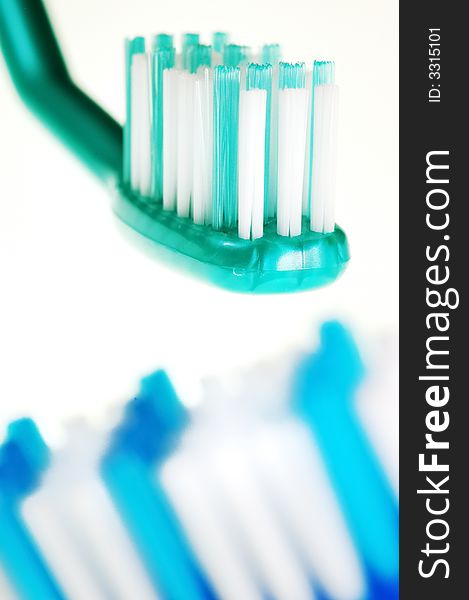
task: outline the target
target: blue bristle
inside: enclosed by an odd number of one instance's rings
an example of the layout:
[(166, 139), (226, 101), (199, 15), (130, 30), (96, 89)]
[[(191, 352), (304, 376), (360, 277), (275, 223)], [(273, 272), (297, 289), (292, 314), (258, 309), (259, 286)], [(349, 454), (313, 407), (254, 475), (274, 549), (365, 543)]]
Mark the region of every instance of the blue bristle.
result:
[(143, 380), (140, 393), (127, 408), (124, 421), (114, 434), (110, 448), (102, 462), (102, 474), (114, 500), (146, 564), (150, 575), (158, 589), (167, 597), (176, 600), (216, 600), (188, 544), (177, 518), (155, 474), (162, 461), (172, 451), (172, 444), (178, 437), (187, 424), (187, 415), (165, 373), (160, 371)]
[(10, 581), (23, 600), (36, 600), (40, 598), (46, 600), (66, 600), (58, 587), (29, 532), (22, 521), (19, 506), (24, 497), (33, 491), (38, 484), (41, 475), (49, 460), (49, 452), (35, 424), (29, 419), (21, 419), (9, 424), (6, 441), (0, 447), (0, 560)]
[(364, 371), (357, 349), (351, 336), (339, 323), (331, 322), (324, 325), (321, 331), (321, 346), (318, 352), (306, 360), (298, 380), (296, 406), (303, 418), (310, 426), (318, 443), (330, 477), (351, 530), (355, 543), (364, 559), (366, 565), (378, 580), (391, 581), (398, 577), (398, 510), (396, 501), (382, 470), (359, 422), (353, 407), (353, 401)]

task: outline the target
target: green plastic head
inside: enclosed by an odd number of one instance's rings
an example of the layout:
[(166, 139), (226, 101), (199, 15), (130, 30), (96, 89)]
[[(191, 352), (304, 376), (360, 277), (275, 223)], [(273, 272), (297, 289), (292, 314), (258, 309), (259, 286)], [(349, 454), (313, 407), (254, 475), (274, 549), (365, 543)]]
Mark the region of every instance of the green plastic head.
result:
[(163, 210), (161, 204), (150, 203), (123, 187), (118, 187), (114, 203), (114, 212), (123, 222), (146, 239), (146, 243), (140, 245), (157, 258), (182, 270), (191, 275), (230, 291), (248, 293), (287, 293), (314, 289), (333, 282), (344, 270), (350, 257), (346, 235), (338, 225), (333, 233), (323, 234), (310, 231), (305, 218), (302, 236), (284, 237), (277, 235), (274, 218), (266, 223), (263, 237), (255, 240), (245, 240), (238, 237), (236, 229), (216, 231), (203, 225), (196, 225), (188, 218), (177, 217), (174, 213)]

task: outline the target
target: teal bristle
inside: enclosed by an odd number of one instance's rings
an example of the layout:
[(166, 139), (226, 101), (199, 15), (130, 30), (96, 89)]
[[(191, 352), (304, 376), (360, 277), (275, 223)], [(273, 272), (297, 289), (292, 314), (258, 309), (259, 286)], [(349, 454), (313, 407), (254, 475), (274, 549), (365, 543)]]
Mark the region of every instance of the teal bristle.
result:
[(212, 221), (214, 229), (227, 229), (235, 227), (237, 219), (237, 176), (238, 154), (238, 123), (240, 83), (240, 71), (239, 67), (219, 66), (214, 69), (214, 91), (213, 156)]
[(228, 67), (237, 67), (248, 60), (249, 56), (249, 49), (247, 46), (243, 46), (232, 44), (228, 44), (224, 46), (223, 55), (223, 64)]
[(313, 70), (313, 86), (317, 85), (328, 84), (335, 84), (335, 63), (332, 61), (314, 61)]
[(281, 49), (279, 44), (270, 44), (262, 46), (261, 59), (263, 63), (269, 63), (275, 65), (280, 61), (281, 55)]
[(305, 69), (305, 63), (291, 63), (279, 62), (279, 89), (299, 89), (305, 87), (305, 78), (306, 74)]
[(272, 82), (272, 65), (268, 64), (261, 64), (251, 63), (248, 67), (247, 73), (246, 86), (247, 89), (264, 89), (271, 92)]
[(126, 88), (126, 120), (123, 133), (124, 137), (123, 170), (123, 182), (128, 185), (130, 182), (130, 153), (131, 113), (131, 68), (132, 58), (134, 54), (143, 53), (145, 52), (145, 39), (140, 36), (135, 38), (126, 40), (125, 48)]
[(197, 33), (187, 33), (183, 34), (182, 42), (183, 48), (187, 47), (191, 45), (199, 44), (200, 40), (200, 35)]
[(215, 52), (222, 53), (224, 49), (224, 47), (228, 44), (229, 40), (229, 37), (227, 33), (223, 32), (215, 32), (212, 37), (212, 42), (213, 48)]
[(173, 35), (164, 33), (160, 33), (155, 35), (153, 39), (153, 49), (169, 49), (173, 48), (174, 44)]
[(281, 49), (279, 44), (269, 44), (262, 47), (261, 56), (263, 64), (272, 64), (272, 91), (269, 110), (270, 116), (270, 121), (268, 125), (270, 139), (269, 158), (269, 174), (267, 192), (267, 216), (272, 219), (276, 214), (277, 192), (278, 180), (277, 174), (278, 158), (278, 147), (277, 143), (278, 135), (278, 112), (279, 64), (281, 56)]
[(265, 149), (265, 163), (264, 186), (264, 220), (268, 219), (268, 204), (270, 168), (270, 153), (271, 111), (272, 89), (272, 65), (268, 64), (259, 64), (251, 63), (247, 69), (246, 90), (255, 89), (259, 89), (266, 90), (267, 94), (266, 109)]
[[(152, 172), (152, 182), (151, 186), (153, 198), (159, 201), (162, 199), (163, 191), (163, 70), (174, 67), (175, 61), (175, 51), (174, 47), (164, 45), (160, 47), (158, 45), (152, 54), (152, 75), (151, 102), (153, 119), (152, 126), (152, 155), (153, 159)], [(157, 37), (165, 36), (161, 41), (168, 42), (170, 37), (172, 43), (172, 37), (165, 34), (161, 34)]]
[(185, 33), (182, 38), (182, 65), (184, 69), (189, 69), (189, 65), (191, 48), (199, 44), (200, 38), (199, 33)]
[(210, 67), (212, 63), (212, 47), (208, 45), (197, 44), (192, 46), (188, 48), (188, 63), (187, 67), (190, 73), (196, 73), (199, 67), (203, 66)]

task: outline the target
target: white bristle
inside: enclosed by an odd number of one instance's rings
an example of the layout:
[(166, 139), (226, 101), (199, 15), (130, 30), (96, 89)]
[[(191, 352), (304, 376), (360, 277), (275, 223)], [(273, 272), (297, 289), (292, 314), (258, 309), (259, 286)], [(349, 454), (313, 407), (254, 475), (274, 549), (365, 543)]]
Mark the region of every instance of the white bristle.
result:
[(132, 124), (130, 138), (130, 174), (131, 186), (134, 191), (138, 191), (140, 186), (140, 143), (141, 127), (140, 108), (141, 88), (138, 76), (138, 67), (134, 57), (131, 66), (131, 88), (130, 92), (131, 98), (131, 122)]
[(246, 63), (242, 63), (239, 68), (240, 68), (240, 90), (246, 90), (246, 86), (247, 72)]
[(266, 108), (267, 94), (265, 90), (255, 89), (248, 91), (241, 91), (240, 96), (239, 124), (238, 201), (238, 229), (239, 237), (245, 239), (255, 239), (263, 236), (264, 202), (265, 145)]
[(189, 217), (190, 213), (193, 175), (193, 139), (194, 127), (193, 123), (194, 115), (194, 93), (195, 75), (183, 71), (179, 71), (177, 76), (178, 78), (177, 95), (177, 203), (177, 214), (181, 217)]
[(312, 108), (312, 88), (313, 74), (311, 70), (306, 71), (305, 84), (305, 88), (307, 91), (308, 96), (307, 103), (307, 132), (305, 152), (303, 187), (303, 192), (302, 211), (304, 215), (309, 215), (310, 202), (309, 191), (310, 164), (312, 147), (311, 149), (311, 130)]
[(324, 104), (323, 100), (324, 92), (324, 86), (318, 84), (314, 91), (313, 125), (314, 129), (313, 146), (313, 160), (311, 182), (311, 213), (310, 222), (312, 231), (322, 232), (323, 228), (323, 217), (324, 213), (323, 202), (324, 199), (320, 192), (322, 184), (323, 175), (321, 163), (324, 157), (323, 152), (323, 141), (322, 141), (324, 125)]
[(329, 132), (328, 136), (329, 150), (327, 157), (328, 164), (327, 169), (326, 195), (324, 219), (324, 233), (329, 233), (334, 231), (335, 225), (335, 208), (336, 190), (337, 168), (338, 122), (339, 88), (335, 85), (327, 86), (326, 97), (330, 94), (333, 97), (330, 99), (331, 107), (331, 112)]
[(315, 86), (314, 97), (314, 124), (311, 199), (311, 230), (318, 232), (329, 232), (334, 230), (334, 216), (336, 168), (336, 147), (338, 108), (338, 90), (336, 85), (329, 84)]
[(71, 438), (66, 447), (58, 451), (39, 488), (24, 501), (22, 507), (22, 516), (66, 597), (75, 600), (101, 600), (110, 597), (122, 600), (132, 600), (136, 598), (154, 600), (158, 598), (99, 474), (98, 463), (103, 451), (103, 440), (92, 432), (81, 428), (69, 431)]
[(83, 561), (83, 557), (79, 548), (71, 542), (67, 529), (68, 523), (56, 506), (51, 505), (51, 497), (41, 489), (25, 501), (22, 510), (24, 520), (31, 532), (37, 545), (55, 574), (59, 585), (67, 597), (77, 600), (100, 600), (100, 586)]
[(289, 540), (285, 537), (272, 505), (264, 494), (259, 482), (252, 469), (252, 460), (247, 450), (239, 443), (228, 442), (219, 447), (217, 453), (212, 455), (213, 480), (219, 484), (231, 525), (237, 533), (244, 548), (246, 555), (251, 557), (252, 565), (268, 595), (279, 600), (313, 600), (315, 596), (312, 590), (306, 574), (296, 560)]
[(285, 89), (279, 91), (278, 157), (278, 192), (277, 215), (277, 231), (280, 236), (296, 236), (301, 234), (304, 160), (306, 144), (307, 106), (308, 95), (306, 89)]
[(213, 67), (218, 66), (223, 64), (223, 56), (221, 52), (212, 51), (212, 65)]
[(193, 179), (192, 212), (194, 223), (210, 225), (211, 219), (212, 169), (213, 105), (213, 81), (211, 77), (211, 72), (207, 67), (197, 74), (194, 95), (194, 113), (193, 122), (194, 126), (193, 145)]
[(135, 54), (132, 61), (131, 72), (132, 89), (131, 94), (132, 125), (131, 138), (131, 178), (132, 188), (139, 191), (145, 197), (150, 196), (151, 176), (151, 124), (150, 99), (149, 57), (145, 54)]
[(234, 542), (229, 531), (219, 498), (214, 492), (212, 483), (207, 475), (205, 463), (195, 459), (191, 452), (183, 452), (172, 457), (165, 465), (161, 475), (163, 485), (171, 500), (186, 531), (191, 544), (221, 600), (262, 600), (263, 596), (255, 580), (246, 563), (246, 557)]
[(156, 600), (158, 597), (122, 522), (103, 483), (97, 473), (91, 474), (80, 490), (75, 491), (69, 503), (71, 513), (66, 513), (69, 521), (75, 520), (77, 535), (87, 557), (89, 564), (99, 569), (104, 589), (108, 590), (117, 598), (124, 600), (136, 598), (143, 598), (150, 600)]
[(253, 457), (258, 462), (259, 476), (265, 483), (270, 497), (275, 498), (275, 503), (299, 550), (301, 558), (328, 595), (336, 600), (359, 600), (364, 596), (365, 582), (359, 560), (318, 449), (302, 423), (290, 419), (262, 428), (254, 440)]
[(6, 572), (5, 574), (1, 565), (0, 566), (0, 596), (1, 600), (19, 600), (19, 597), (15, 593), (13, 587), (7, 577)]
[(166, 210), (174, 210), (176, 206), (177, 174), (177, 109), (178, 87), (177, 71), (174, 69), (168, 69), (163, 71), (163, 208)]
[[(314, 599), (313, 581), (333, 600), (360, 600), (366, 593), (366, 575), (315, 438), (301, 421), (279, 409), (277, 402), (284, 403), (285, 399), (275, 399), (275, 393), (288, 394), (291, 368), (273, 372), (270, 365), (270, 371), (247, 373), (237, 388), (233, 382), (227, 383), (226, 389), (216, 381), (212, 381), (206, 407), (194, 415), (193, 424), (183, 437), (176, 451), (165, 463), (161, 473), (161, 479), (195, 552), (221, 600), (257, 597), (252, 594), (287, 600)], [(267, 372), (269, 385), (265, 388)], [(275, 407), (272, 419), (272, 401)]]
[(183, 57), (182, 52), (177, 52), (175, 56), (175, 63), (174, 65), (175, 69), (179, 70), (183, 69)]

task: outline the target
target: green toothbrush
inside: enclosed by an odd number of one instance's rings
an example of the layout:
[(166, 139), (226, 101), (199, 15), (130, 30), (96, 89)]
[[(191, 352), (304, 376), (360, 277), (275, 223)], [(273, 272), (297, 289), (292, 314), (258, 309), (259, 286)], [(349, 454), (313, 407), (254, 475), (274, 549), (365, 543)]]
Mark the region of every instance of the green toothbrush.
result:
[(228, 44), (225, 33), (214, 34), (212, 46), (201, 45), (197, 34), (184, 34), (181, 52), (176, 52), (171, 35), (158, 34), (148, 49), (142, 37), (126, 42), (127, 117), (124, 129), (86, 95), (71, 80), (41, 0), (0, 0), (0, 43), (17, 90), (27, 105), (87, 166), (114, 190), (114, 211), (152, 254), (198, 277), (229, 290), (252, 293), (290, 292), (314, 288), (335, 281), (350, 260), (346, 235), (334, 220), (337, 107), (337, 90), (332, 62), (315, 62), (311, 70), (302, 63), (282, 63), (277, 45), (265, 46), (257, 57), (247, 47)]

